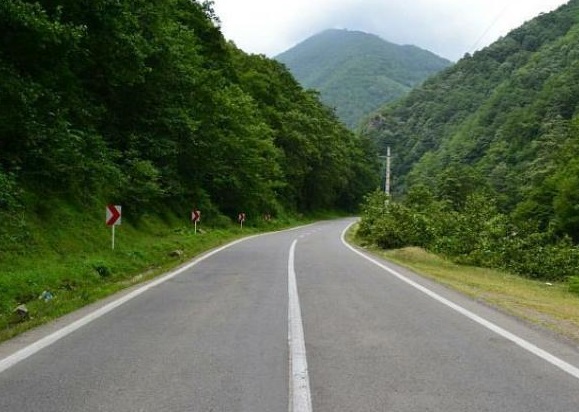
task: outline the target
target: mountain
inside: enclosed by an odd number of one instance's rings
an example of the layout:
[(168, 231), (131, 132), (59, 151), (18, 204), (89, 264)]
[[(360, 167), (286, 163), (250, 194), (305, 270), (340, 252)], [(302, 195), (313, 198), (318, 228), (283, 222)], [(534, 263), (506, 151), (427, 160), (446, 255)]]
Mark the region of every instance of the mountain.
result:
[(393, 101), (406, 93), (433, 74), (449, 66), (451, 62), (415, 46), (400, 46), (386, 41), (375, 35), (358, 31), (340, 30), (333, 29), (324, 31), (307, 39), (289, 50), (274, 58), (285, 64), (300, 83), (306, 88), (318, 90), (324, 103), (336, 109), (337, 116), (351, 128), (355, 128), (363, 117), (375, 110), (385, 103)]
[(494, 203), (518, 227), (536, 226), (538, 233), (549, 231), (560, 237), (568, 236), (579, 242), (579, 48), (579, 0), (573, 0), (551, 13), (543, 14), (521, 26), (488, 47), (471, 56), (467, 55), (453, 66), (432, 77), (396, 103), (385, 106), (373, 115), (362, 127), (363, 134), (376, 140), (384, 152), (387, 145), (392, 147), (396, 195), (408, 193), (411, 188), (425, 187), (436, 196), (460, 208), (471, 193), (481, 191), (488, 204)]

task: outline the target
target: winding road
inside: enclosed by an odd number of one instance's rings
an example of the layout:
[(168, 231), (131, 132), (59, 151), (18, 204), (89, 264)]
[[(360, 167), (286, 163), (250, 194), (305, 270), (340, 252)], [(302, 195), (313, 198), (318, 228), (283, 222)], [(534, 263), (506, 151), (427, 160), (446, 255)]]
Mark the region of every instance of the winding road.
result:
[(575, 412), (579, 407), (579, 349), (539, 330), (424, 279), (407, 270), (371, 256), (346, 244), (342, 237), (353, 218), (318, 223), (296, 229), (243, 239), (211, 252), (154, 281), (128, 291), (0, 346), (0, 411), (12, 412), (121, 411), (200, 411), (295, 412), (380, 411), (388, 412), (427, 411)]

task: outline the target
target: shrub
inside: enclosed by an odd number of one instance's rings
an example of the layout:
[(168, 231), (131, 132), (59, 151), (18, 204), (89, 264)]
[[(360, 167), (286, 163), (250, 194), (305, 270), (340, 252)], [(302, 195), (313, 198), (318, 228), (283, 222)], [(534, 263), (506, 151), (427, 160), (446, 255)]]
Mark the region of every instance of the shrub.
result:
[(0, 169), (0, 210), (4, 209), (5, 210), (11, 209), (17, 205), (17, 186), (13, 175), (7, 174)]
[(528, 222), (525, 227), (517, 228), (506, 214), (499, 213), (491, 196), (485, 193), (474, 193), (468, 196), (461, 210), (455, 210), (444, 202), (425, 195), (418, 196), (414, 193), (401, 203), (392, 202), (382, 193), (377, 192), (368, 197), (365, 204), (358, 233), (361, 238), (380, 247), (387, 249), (400, 248), (408, 246), (418, 246), (443, 255), (458, 263), (504, 269), (530, 278), (554, 281), (562, 281), (575, 276), (579, 267), (579, 247), (574, 245), (569, 237), (557, 238), (553, 232), (538, 230), (537, 225)]
[(93, 269), (97, 272), (100, 277), (105, 278), (109, 277), (112, 273), (108, 266), (107, 267), (105, 263), (100, 262), (98, 263), (93, 264)]
[(569, 278), (569, 291), (572, 293), (579, 295), (579, 276), (574, 276)]

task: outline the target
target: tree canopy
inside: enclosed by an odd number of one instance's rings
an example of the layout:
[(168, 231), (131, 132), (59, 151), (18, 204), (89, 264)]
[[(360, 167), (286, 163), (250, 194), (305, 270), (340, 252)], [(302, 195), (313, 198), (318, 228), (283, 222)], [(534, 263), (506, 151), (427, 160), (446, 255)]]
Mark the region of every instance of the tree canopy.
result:
[(33, 208), (50, 197), (66, 198), (77, 205), (92, 206), (106, 201), (122, 203), (135, 216), (166, 209), (181, 213), (195, 205), (229, 216), (241, 210), (253, 215), (325, 209), (355, 209), (363, 194), (376, 187), (377, 173), (375, 150), (367, 138), (354, 136), (312, 92), (305, 91), (282, 65), (261, 55), (248, 55), (223, 38), (211, 3), (186, 0), (33, 0), (5, 0), (0, 3), (0, 116), (0, 214), (21, 207)]

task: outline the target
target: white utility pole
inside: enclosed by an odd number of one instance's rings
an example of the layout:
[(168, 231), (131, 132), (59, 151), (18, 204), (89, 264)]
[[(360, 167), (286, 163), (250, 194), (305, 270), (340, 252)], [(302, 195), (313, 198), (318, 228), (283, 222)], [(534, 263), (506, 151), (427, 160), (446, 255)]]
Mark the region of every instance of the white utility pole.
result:
[(391, 155), (390, 146), (387, 147), (386, 169), (385, 190), (386, 195), (390, 197), (390, 177), (391, 159)]

